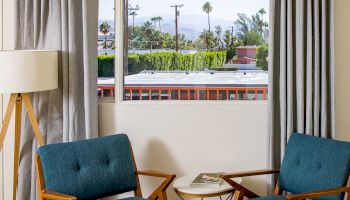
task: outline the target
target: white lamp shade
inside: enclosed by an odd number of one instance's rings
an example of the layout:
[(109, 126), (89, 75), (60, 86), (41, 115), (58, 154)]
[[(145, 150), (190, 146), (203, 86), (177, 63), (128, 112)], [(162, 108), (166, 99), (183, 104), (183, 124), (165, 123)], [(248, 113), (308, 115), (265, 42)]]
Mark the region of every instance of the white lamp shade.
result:
[(15, 50), (13, 51), (0, 51), (0, 93), (23, 93), (45, 91), (55, 89), (58, 87), (58, 51), (34, 50)]

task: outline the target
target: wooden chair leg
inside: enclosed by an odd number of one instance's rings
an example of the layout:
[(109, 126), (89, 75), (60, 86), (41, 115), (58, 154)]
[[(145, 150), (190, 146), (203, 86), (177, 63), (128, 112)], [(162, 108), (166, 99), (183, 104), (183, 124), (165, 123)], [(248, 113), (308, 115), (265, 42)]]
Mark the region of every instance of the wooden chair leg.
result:
[[(349, 191), (347, 192), (345, 192), (344, 197), (343, 199), (346, 200), (350, 200), (350, 196)], [(349, 188), (350, 188), (350, 174), (349, 174), (346, 186)]]
[(234, 193), (234, 200), (243, 200), (244, 198), (244, 193), (240, 191), (236, 190)]
[(135, 197), (142, 197), (142, 193), (141, 188), (139, 184), (139, 182), (137, 188), (134, 192)]
[(278, 182), (275, 187), (274, 194), (275, 196), (282, 195), (283, 191), (284, 190), (281, 190), (278, 186)]
[(159, 196), (159, 200), (167, 200), (167, 196), (166, 191), (161, 191), (163, 192), (160, 192)]
[(43, 198), (43, 192), (42, 192), (45, 187), (44, 179), (42, 171), (42, 165), (40, 156), (37, 153), (36, 155), (36, 170), (37, 184), (38, 190), (39, 200), (46, 200), (46, 198)]
[(38, 198), (40, 200), (46, 200), (46, 198), (43, 198), (41, 193), (39, 194), (37, 195), (39, 195)]

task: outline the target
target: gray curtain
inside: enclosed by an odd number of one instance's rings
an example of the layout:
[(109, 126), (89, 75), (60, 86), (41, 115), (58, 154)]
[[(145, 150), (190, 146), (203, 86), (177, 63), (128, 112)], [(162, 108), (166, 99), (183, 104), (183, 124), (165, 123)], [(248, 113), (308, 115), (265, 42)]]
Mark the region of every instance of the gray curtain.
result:
[[(15, 5), (15, 14), (16, 28), (15, 39), (16, 49), (49, 49), (60, 50), (59, 67), (59, 89), (52, 91), (32, 94), (32, 101), (42, 133), (47, 144), (52, 143), (72, 141), (79, 139), (91, 138), (97, 136), (97, 112), (98, 106), (96, 90), (97, 90), (97, 52), (98, 0), (16, 0)], [(35, 154), (38, 145), (35, 139), (33, 138), (34, 134), (26, 113), (23, 119), (22, 128), (21, 149), (19, 173), (18, 198), (22, 200), (37, 199), (37, 189), (35, 173)]]
[(321, 137), (331, 138), (335, 138), (334, 72), (335, 68), (334, 47), (334, 0), (270, 0), (270, 37), (271, 35), (269, 54), (269, 122), (270, 146), (269, 159), (271, 168), (279, 168), (287, 143), (289, 136), (294, 132), (298, 132)]

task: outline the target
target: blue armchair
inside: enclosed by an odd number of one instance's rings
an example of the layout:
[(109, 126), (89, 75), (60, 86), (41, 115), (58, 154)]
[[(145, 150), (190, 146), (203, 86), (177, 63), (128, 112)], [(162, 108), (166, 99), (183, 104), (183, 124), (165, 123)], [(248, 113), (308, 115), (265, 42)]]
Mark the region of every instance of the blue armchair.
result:
[(53, 144), (42, 146), (38, 151), (36, 160), (39, 196), (40, 200), (48, 199), (67, 200), (71, 200), (76, 199), (81, 200), (96, 199), (128, 192), (134, 191), (135, 197), (127, 198), (123, 200), (143, 200), (138, 175), (142, 175), (165, 178), (164, 182), (150, 195), (149, 200), (167, 200), (166, 189), (175, 178), (174, 174), (152, 171), (138, 171), (135, 163), (131, 145), (127, 136), (123, 134), (118, 135), (67, 143)]
[[(290, 200), (310, 199), (331, 200), (350, 200), (350, 178), (349, 174), (350, 162), (350, 143), (304, 135), (295, 133), (289, 139), (288, 144), (280, 170), (262, 170), (227, 174), (223, 176), (224, 180), (236, 189), (235, 194), (235, 199), (242, 199), (245, 197), (252, 198), (256, 200), (271, 200), (276, 199), (281, 200), (285, 199)], [(237, 177), (251, 176), (267, 174), (279, 173), (278, 180), (273, 196), (260, 197), (252, 191), (245, 187), (233, 181), (232, 178)], [(282, 195), (283, 191), (288, 192), (290, 195)]]

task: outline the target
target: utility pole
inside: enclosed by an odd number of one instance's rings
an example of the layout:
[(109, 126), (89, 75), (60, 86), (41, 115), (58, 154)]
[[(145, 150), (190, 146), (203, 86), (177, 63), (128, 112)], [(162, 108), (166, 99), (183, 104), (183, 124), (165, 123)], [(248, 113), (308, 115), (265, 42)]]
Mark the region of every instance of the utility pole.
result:
[(180, 11), (178, 11), (178, 7), (179, 8), (183, 7), (183, 4), (179, 5), (171, 5), (170, 7), (176, 8), (175, 9), (175, 32), (176, 36), (175, 34), (176, 38), (176, 52), (180, 51), (179, 50), (179, 42), (178, 27), (178, 18), (180, 14)]

